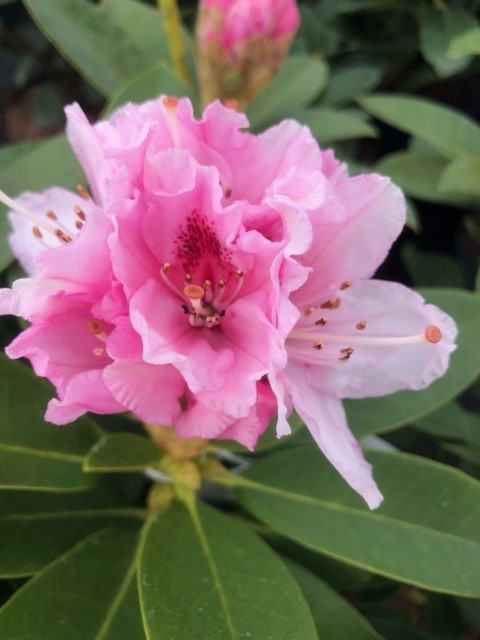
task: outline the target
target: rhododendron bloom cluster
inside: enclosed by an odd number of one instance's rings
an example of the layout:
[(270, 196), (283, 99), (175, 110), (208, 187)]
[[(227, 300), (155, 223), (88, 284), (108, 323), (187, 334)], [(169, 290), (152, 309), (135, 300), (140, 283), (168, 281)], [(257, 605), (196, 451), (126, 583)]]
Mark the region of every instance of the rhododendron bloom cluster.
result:
[(205, 102), (218, 98), (224, 99), (237, 99), (243, 108), (261, 91), (281, 66), (299, 26), (300, 18), (296, 0), (201, 0), (196, 24), (199, 76), (202, 92)]
[(174, 427), (179, 436), (236, 440), (251, 449), (276, 414), (279, 437), (291, 431), (286, 418), (296, 409), (327, 458), (372, 508), (382, 500), (368, 465), (347, 426), (341, 399), (383, 395), (402, 389), (421, 389), (445, 372), (456, 332), (453, 320), (402, 285), (370, 279), (404, 225), (405, 205), (401, 191), (385, 178), (374, 174), (351, 177), (330, 151), (321, 151), (307, 128), (288, 120), (255, 137), (246, 131), (247, 117), (213, 102), (198, 122), (187, 99), (162, 98), (142, 105), (126, 105), (107, 120), (92, 127), (77, 104), (67, 108), (67, 135), (89, 182), (90, 192), (82, 187), (78, 195), (61, 188), (22, 195), (15, 200), (0, 196), (11, 207), (12, 247), (28, 275), (0, 293), (2, 310), (25, 318), (31, 323), (6, 350), (11, 358), (27, 357), (38, 375), (47, 377), (56, 387), (58, 398), (49, 403), (46, 419), (64, 425), (88, 411), (107, 414), (129, 410), (148, 424)]

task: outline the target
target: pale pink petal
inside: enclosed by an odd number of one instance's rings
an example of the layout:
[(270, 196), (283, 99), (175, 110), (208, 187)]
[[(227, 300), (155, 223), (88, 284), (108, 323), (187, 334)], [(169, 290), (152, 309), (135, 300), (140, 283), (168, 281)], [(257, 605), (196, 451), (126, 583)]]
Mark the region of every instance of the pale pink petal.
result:
[(71, 422), (87, 412), (91, 412), (99, 414), (113, 414), (125, 411), (125, 407), (118, 403), (107, 388), (103, 380), (103, 371), (99, 369), (79, 373), (70, 380), (60, 400), (52, 399), (49, 403), (45, 416), (46, 420), (57, 425), (63, 425)]
[[(73, 238), (78, 232), (76, 224), (83, 222), (75, 212), (75, 207), (79, 207), (87, 216), (93, 208), (93, 201), (83, 199), (79, 195), (58, 187), (54, 187), (39, 193), (26, 192), (17, 197), (15, 201), (40, 220), (38, 225), (14, 211), (10, 211), (8, 215), (14, 231), (9, 237), (9, 241), (12, 251), (28, 275), (38, 274), (39, 268), (35, 261), (36, 257), (47, 248), (58, 247), (62, 245), (60, 239), (54, 234), (53, 230), (58, 229)], [(50, 216), (55, 215), (55, 220), (47, 216), (48, 211)], [(49, 227), (44, 228), (41, 223)], [(33, 230), (36, 225), (35, 235)]]
[(363, 456), (360, 446), (348, 428), (345, 415), (341, 401), (332, 396), (321, 395), (309, 385), (301, 368), (289, 366), (287, 374), (291, 382), (291, 394), (295, 409), (306, 425), (321, 450), (329, 461), (356, 492), (360, 494), (371, 509), (378, 507), (383, 499), (372, 476), (371, 465), (367, 463)]
[[(446, 372), (457, 331), (452, 319), (436, 307), (425, 303), (422, 297), (401, 284), (372, 280), (353, 282), (350, 288), (339, 292), (342, 300), (339, 309), (317, 311), (308, 318), (303, 318), (295, 328), (287, 344), (290, 358), (298, 363), (305, 362), (311, 384), (324, 393), (342, 397), (360, 398), (385, 395), (404, 389), (421, 390)], [(400, 344), (368, 344), (369, 340), (389, 338), (406, 338), (410, 336), (419, 336), (411, 344)], [(422, 338), (428, 326), (437, 326), (443, 335), (439, 343), (431, 343)], [(354, 348), (352, 355), (345, 361), (339, 360), (343, 355), (340, 349)], [(320, 315), (328, 321), (324, 327), (315, 327), (315, 321)], [(302, 334), (311, 336), (311, 340), (298, 340), (293, 337)], [(317, 352), (312, 346), (318, 341), (323, 342), (323, 348)], [(338, 336), (346, 336), (339, 343)], [(313, 364), (318, 358), (318, 365)]]
[(118, 361), (106, 367), (104, 374), (104, 380), (107, 387), (119, 403), (137, 415), (140, 419), (149, 424), (168, 426), (174, 423), (180, 414), (181, 409), (179, 399), (184, 394), (186, 387), (185, 382), (176, 369), (170, 365), (152, 365), (141, 362), (132, 362)]

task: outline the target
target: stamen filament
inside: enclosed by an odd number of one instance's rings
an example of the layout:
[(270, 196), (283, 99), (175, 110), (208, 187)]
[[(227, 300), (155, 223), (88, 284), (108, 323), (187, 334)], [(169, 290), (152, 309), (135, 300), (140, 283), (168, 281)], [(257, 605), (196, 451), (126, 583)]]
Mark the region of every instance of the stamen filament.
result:
[(289, 335), (289, 339), (294, 339), (312, 342), (312, 338), (316, 342), (320, 341), (326, 343), (344, 345), (344, 344), (359, 346), (365, 345), (380, 346), (408, 345), (426, 343), (436, 343), (440, 341), (441, 337), (441, 333), (438, 327), (428, 326), (425, 331), (420, 334), (409, 336), (383, 337), (351, 335), (340, 335), (332, 333), (310, 332), (292, 331)]
[(36, 216), (30, 212), (24, 207), (16, 202), (1, 190), (0, 191), (0, 202), (2, 202), (12, 210), (31, 221), (35, 225), (43, 228), (47, 231), (55, 235), (56, 227), (50, 224), (45, 220), (41, 218)]

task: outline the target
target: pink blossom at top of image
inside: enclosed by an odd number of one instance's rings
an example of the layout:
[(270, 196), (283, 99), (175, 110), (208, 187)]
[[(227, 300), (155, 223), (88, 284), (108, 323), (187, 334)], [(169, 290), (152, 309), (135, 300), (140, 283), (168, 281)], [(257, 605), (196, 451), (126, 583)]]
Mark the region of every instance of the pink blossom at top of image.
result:
[(165, 97), (140, 105), (129, 104), (93, 127), (77, 104), (67, 108), (67, 136), (88, 180), (90, 191), (81, 188), (78, 195), (57, 187), (38, 194), (28, 192), (11, 201), (4, 193), (0, 198), (11, 208), (11, 247), (28, 275), (0, 292), (1, 311), (26, 318), (31, 324), (6, 349), (11, 358), (27, 357), (38, 375), (48, 377), (59, 395), (49, 403), (46, 419), (62, 425), (89, 411), (106, 414), (129, 411), (148, 424), (174, 427), (179, 436), (209, 439), (233, 439), (251, 449), (276, 414), (278, 436), (289, 434), (288, 415), (297, 410), (323, 453), (372, 509), (382, 501), (368, 464), (347, 425), (341, 399), (385, 395), (401, 389), (422, 389), (445, 372), (457, 330), (449, 317), (403, 285), (371, 279), (405, 224), (405, 204), (402, 192), (387, 179), (373, 173), (349, 178), (346, 167), (317, 145), (308, 128), (288, 119), (257, 136), (249, 134), (247, 117), (215, 102), (208, 106), (200, 120), (195, 120), (189, 100)]

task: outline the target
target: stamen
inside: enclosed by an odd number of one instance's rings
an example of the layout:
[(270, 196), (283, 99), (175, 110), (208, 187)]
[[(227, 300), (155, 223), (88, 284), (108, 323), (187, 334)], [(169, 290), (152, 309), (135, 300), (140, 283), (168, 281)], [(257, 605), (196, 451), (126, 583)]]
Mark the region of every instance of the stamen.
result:
[(103, 348), (99, 347), (93, 349), (93, 354), (98, 357), (99, 356), (103, 355), (105, 351)]
[(186, 284), (190, 284), (192, 281), (192, 277), (191, 275), (187, 273), (184, 277), (184, 281)]
[(78, 219), (75, 223), (76, 228), (79, 230), (81, 230), (83, 227), (83, 223), (79, 220)]
[[(242, 287), (244, 282), (244, 274), (243, 270), (239, 269), (235, 272), (235, 277), (238, 281), (237, 285), (234, 290), (232, 294), (226, 300), (222, 302), (222, 306), (225, 308), (236, 298)], [(217, 298), (214, 304), (217, 306)]]
[(324, 345), (324, 343), (320, 341), (318, 342), (317, 342), (313, 345), (315, 349), (319, 350), (323, 349)]
[(316, 321), (315, 324), (317, 326), (324, 326), (328, 323), (327, 322), (322, 316), (322, 318)]
[(55, 221), (59, 219), (53, 210), (47, 210), (45, 214), (48, 218)]
[(87, 188), (83, 185), (79, 184), (76, 188), (78, 193), (82, 198), (86, 200), (90, 200), (91, 196)]
[(83, 210), (82, 210), (80, 206), (76, 205), (75, 205), (73, 210), (75, 215), (83, 222), (87, 221), (86, 220), (86, 216)]
[(43, 235), (39, 227), (35, 226), (32, 228), (32, 232), (35, 237), (39, 239), (43, 239)]
[(60, 229), (56, 228), (58, 229), (53, 230), (55, 235), (61, 242), (66, 243), (70, 242), (72, 239), (71, 237)]
[(364, 330), (366, 327), (366, 321), (362, 320), (356, 324), (356, 329), (359, 330)]
[(344, 348), (340, 349), (340, 353), (344, 355), (338, 359), (343, 362), (348, 360), (354, 352), (354, 349), (350, 347), (346, 348)]
[(315, 307), (308, 307), (304, 312), (304, 316), (307, 317), (311, 316), (314, 312), (315, 311)]
[(423, 332), (419, 334), (408, 336), (399, 336), (389, 337), (379, 336), (341, 335), (333, 333), (320, 333), (312, 330), (298, 331), (292, 331), (289, 335), (289, 339), (307, 341), (311, 342), (312, 338), (327, 344), (349, 344), (355, 346), (362, 346), (366, 345), (377, 346), (386, 346), (409, 345), (427, 343), (437, 344), (442, 338), (441, 330), (438, 327), (431, 325)]
[(229, 199), (230, 198), (232, 194), (232, 190), (231, 188), (227, 188), (224, 193), (224, 197), (227, 199)]
[(54, 226), (50, 224), (41, 218), (33, 214), (24, 207), (16, 202), (12, 199), (6, 194), (0, 190), (0, 201), (8, 207), (13, 211), (34, 223), (34, 225), (39, 227), (55, 235), (56, 230)]
[(182, 302), (184, 299), (182, 291), (175, 286), (167, 276), (170, 270), (171, 265), (166, 261), (162, 266), (160, 272), (162, 279), (172, 292), (181, 298)]
[(174, 145), (177, 148), (181, 148), (180, 131), (179, 123), (177, 114), (178, 98), (172, 96), (168, 96), (163, 98), (163, 103), (166, 109), (167, 116)]
[(350, 288), (352, 285), (353, 284), (349, 281), (344, 281), (340, 286), (340, 290), (344, 290)]
[(340, 298), (335, 298), (337, 299), (331, 299), (327, 301), (320, 305), (320, 309), (324, 309), (332, 310), (340, 308), (341, 300)]

